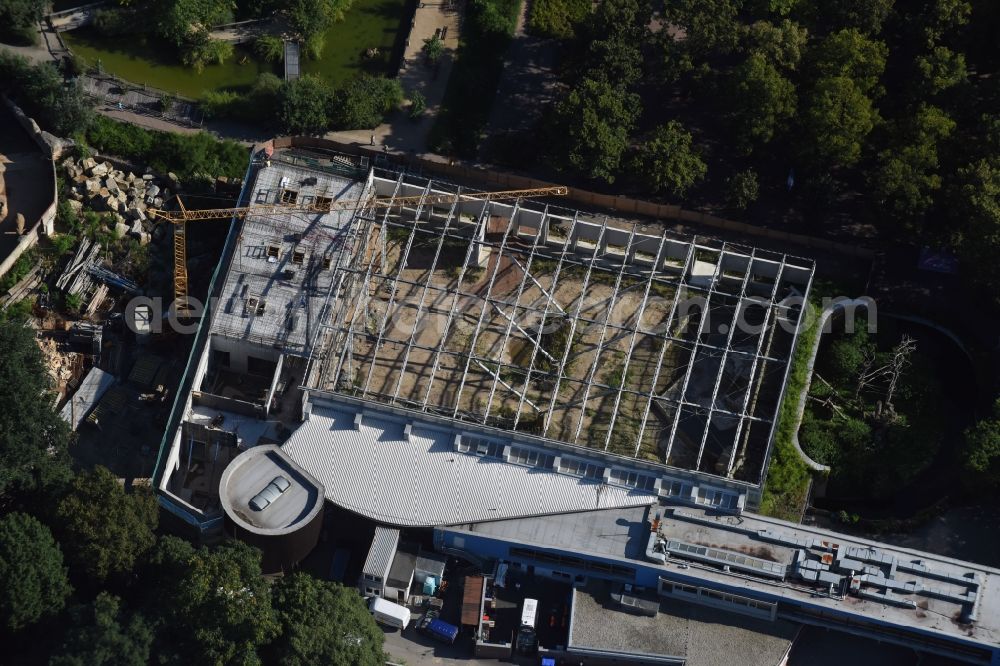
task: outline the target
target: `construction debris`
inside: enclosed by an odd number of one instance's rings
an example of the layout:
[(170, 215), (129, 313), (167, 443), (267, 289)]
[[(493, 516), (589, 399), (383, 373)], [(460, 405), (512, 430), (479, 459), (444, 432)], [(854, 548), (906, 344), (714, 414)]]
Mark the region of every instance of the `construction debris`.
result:
[(93, 285), (93, 281), (89, 270), (89, 266), (96, 266), (99, 260), (101, 244), (85, 238), (81, 242), (76, 253), (67, 266), (65, 270), (56, 283), (56, 287), (68, 294), (80, 294), (90, 291)]

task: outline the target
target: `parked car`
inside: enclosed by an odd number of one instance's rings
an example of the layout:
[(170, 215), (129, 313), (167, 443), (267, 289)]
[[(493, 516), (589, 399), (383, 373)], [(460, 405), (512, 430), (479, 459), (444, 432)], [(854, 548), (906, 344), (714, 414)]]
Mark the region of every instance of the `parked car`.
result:
[(417, 631), (429, 637), (444, 643), (451, 644), (455, 642), (459, 632), (459, 628), (451, 624), (439, 619), (439, 612), (435, 610), (428, 610), (421, 618), (416, 627)]
[(259, 493), (252, 498), (249, 503), (250, 507), (257, 511), (262, 511), (277, 499), (284, 492), (290, 487), (290, 483), (284, 476), (277, 476)]

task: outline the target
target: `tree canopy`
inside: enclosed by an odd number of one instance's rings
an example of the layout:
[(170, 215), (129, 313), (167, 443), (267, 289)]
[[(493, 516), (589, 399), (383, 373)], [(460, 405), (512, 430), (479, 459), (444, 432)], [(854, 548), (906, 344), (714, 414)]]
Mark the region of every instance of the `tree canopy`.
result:
[(62, 542), (67, 546), (67, 556), (73, 570), (84, 575), (91, 582), (101, 583), (110, 576), (125, 574), (132, 570), (136, 563), (154, 544), (158, 516), (156, 500), (147, 489), (137, 489), (129, 494), (108, 469), (98, 466), (95, 470), (76, 476), (67, 495), (59, 503), (57, 511)]
[(150, 650), (153, 639), (153, 630), (139, 613), (130, 613), (123, 607), (120, 599), (106, 592), (100, 592), (92, 603), (78, 606), (71, 610), (70, 614), (72, 622), (67, 631), (66, 637), (49, 662), (50, 666), (144, 666), (150, 662)]
[(1000, 489), (1000, 399), (994, 405), (992, 413), (988, 417), (981, 420), (968, 430), (965, 434), (965, 467), (972, 476), (971, 484), (977, 488)]
[(22, 513), (15, 512), (0, 518), (0, 621), (8, 630), (15, 631), (62, 610), (71, 591), (61, 550), (47, 527), (35, 518)]
[(280, 662), (289, 666), (307, 666), (320, 663), (332, 666), (380, 666), (384, 661), (382, 646), (385, 635), (376, 624), (356, 590), (334, 583), (318, 580), (304, 573), (296, 573), (277, 582), (273, 589), (274, 604), (281, 627), (281, 634), (269, 650), (279, 657)]
[(400, 107), (403, 101), (403, 91), (398, 79), (367, 75), (362, 75), (351, 80), (333, 93), (330, 115), (332, 125), (338, 129), (348, 129), (373, 128), (379, 125), (386, 114)]
[(47, 3), (43, 0), (0, 0), (0, 41), (20, 45), (34, 44), (37, 40), (36, 25), (41, 19)]
[(312, 75), (305, 75), (296, 80), (285, 82), (282, 88), (279, 115), (282, 127), (289, 132), (299, 134), (315, 134), (324, 131), (329, 125), (328, 110), (330, 99), (330, 90), (324, 82)]
[(163, 537), (152, 557), (152, 566), (162, 569), (152, 586), (162, 613), (159, 652), (213, 664), (256, 663), (258, 650), (277, 636), (280, 628), (271, 602), (270, 583), (261, 576), (259, 550), (237, 541), (227, 541), (213, 549), (203, 547), (196, 549), (175, 537)]
[(642, 174), (653, 191), (667, 191), (681, 198), (695, 184), (704, 178), (707, 168), (697, 151), (693, 149), (691, 135), (677, 121), (671, 121), (656, 129), (651, 136), (639, 149), (634, 166), (636, 172)]
[(14, 322), (0, 320), (0, 502), (6, 495), (19, 490), (31, 491), (56, 478), (65, 478), (69, 471), (67, 449), (70, 431), (67, 424), (53, 411), (47, 374), (41, 352), (35, 342), (33, 330)]
[(562, 151), (557, 154), (557, 164), (568, 164), (591, 178), (598, 178), (614, 183), (623, 156), (629, 144), (629, 135), (637, 118), (637, 97), (633, 94), (623, 92), (606, 81), (601, 80), (583, 79), (555, 108), (554, 131), (562, 132), (565, 138)]

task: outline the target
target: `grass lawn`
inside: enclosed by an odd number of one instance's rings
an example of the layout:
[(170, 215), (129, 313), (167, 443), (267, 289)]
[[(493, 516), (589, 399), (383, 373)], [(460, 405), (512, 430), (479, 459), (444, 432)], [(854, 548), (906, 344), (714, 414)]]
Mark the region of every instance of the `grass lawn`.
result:
[[(272, 72), (282, 76), (283, 70), (281, 62), (272, 64), (259, 61), (248, 48), (237, 47), (233, 58), (221, 65), (207, 65), (200, 74), (180, 64), (172, 47), (155, 39), (139, 35), (132, 39), (107, 38), (86, 28), (62, 34), (67, 46), (91, 65), (99, 59), (104, 70), (120, 78), (140, 85), (144, 84), (186, 97), (197, 98), (204, 92), (247, 87), (263, 72)], [(318, 60), (302, 60), (302, 72), (316, 75), (337, 85), (359, 72), (386, 73), (389, 67), (394, 45), (402, 26), (407, 0), (356, 0), (342, 22), (337, 23), (327, 31), (322, 57)], [(378, 48), (379, 56), (369, 59), (364, 56), (368, 48)]]

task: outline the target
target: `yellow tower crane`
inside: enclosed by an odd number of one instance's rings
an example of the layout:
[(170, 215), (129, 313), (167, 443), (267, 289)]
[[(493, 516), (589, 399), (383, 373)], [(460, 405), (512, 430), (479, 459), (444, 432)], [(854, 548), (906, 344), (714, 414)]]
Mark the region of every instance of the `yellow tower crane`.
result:
[(192, 210), (185, 208), (178, 196), (178, 211), (151, 209), (147, 211), (150, 219), (161, 219), (174, 225), (174, 288), (175, 306), (179, 312), (188, 310), (188, 279), (186, 253), (186, 224), (193, 221), (238, 218), (242, 219), (249, 215), (292, 214), (297, 213), (324, 213), (343, 210), (356, 210), (381, 209), (463, 201), (504, 201), (529, 197), (565, 196), (569, 190), (563, 186), (548, 187), (487, 192), (430, 194), (398, 197), (370, 197), (366, 199), (346, 200), (335, 200), (329, 203), (304, 206), (273, 204), (257, 204), (241, 207)]

